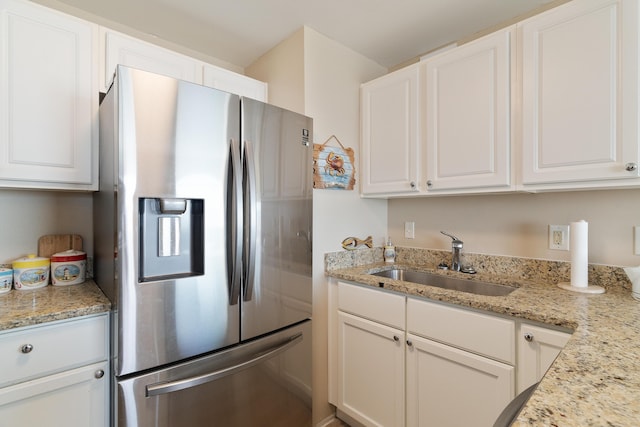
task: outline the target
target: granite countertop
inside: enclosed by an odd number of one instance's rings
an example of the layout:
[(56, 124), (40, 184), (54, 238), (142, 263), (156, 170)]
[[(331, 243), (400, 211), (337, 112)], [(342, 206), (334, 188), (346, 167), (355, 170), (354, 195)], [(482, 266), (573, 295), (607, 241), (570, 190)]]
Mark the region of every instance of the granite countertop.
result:
[(90, 279), (81, 284), (66, 286), (48, 286), (38, 289), (23, 291), (13, 290), (4, 294), (0, 294), (0, 331), (86, 315), (106, 312), (110, 310), (110, 302), (95, 283)]
[[(327, 276), (378, 287), (383, 283), (384, 289), (538, 322), (568, 328), (574, 331), (570, 340), (544, 377), (513, 425), (518, 426), (627, 426), (640, 424), (640, 303), (632, 298), (629, 284), (617, 268), (590, 268), (589, 278), (606, 288), (606, 293), (598, 295), (582, 294), (561, 289), (556, 286), (558, 281), (567, 281), (567, 276), (551, 281), (546, 274), (556, 268), (544, 262), (528, 264), (528, 272), (514, 275), (479, 273), (473, 276), (461, 273), (436, 270), (437, 260), (423, 263), (410, 263), (416, 259), (410, 256), (398, 257), (404, 264), (396, 263), (396, 267), (418, 269), (470, 279), (519, 286), (516, 290), (507, 296), (484, 296), (410, 283), (366, 274), (371, 271), (390, 268), (389, 264), (372, 259), (356, 266), (350, 266), (336, 262), (329, 253), (325, 260)], [(490, 262), (481, 261), (482, 270), (492, 271)], [(538, 275), (531, 272), (536, 269), (540, 271)]]

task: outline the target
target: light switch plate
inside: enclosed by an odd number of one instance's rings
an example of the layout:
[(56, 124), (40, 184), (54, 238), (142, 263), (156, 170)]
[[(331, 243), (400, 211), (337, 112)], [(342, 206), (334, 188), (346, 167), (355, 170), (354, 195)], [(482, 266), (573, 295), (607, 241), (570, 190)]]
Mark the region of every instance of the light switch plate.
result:
[(404, 237), (408, 239), (414, 239), (415, 237), (415, 223), (412, 221), (406, 221), (404, 227), (405, 232), (404, 233)]

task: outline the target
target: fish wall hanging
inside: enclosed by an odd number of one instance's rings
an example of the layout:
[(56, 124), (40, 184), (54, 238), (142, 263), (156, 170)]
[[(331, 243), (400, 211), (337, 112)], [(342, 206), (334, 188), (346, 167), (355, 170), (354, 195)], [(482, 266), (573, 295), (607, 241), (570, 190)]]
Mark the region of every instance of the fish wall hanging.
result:
[[(313, 161), (313, 165), (314, 181), (313, 185), (315, 189), (330, 189), (353, 190), (355, 183), (355, 163), (354, 150), (351, 148), (345, 148), (335, 135), (331, 135), (323, 144), (314, 144)], [(327, 145), (332, 140), (336, 141), (338, 146)]]
[(368, 236), (366, 239), (362, 240), (356, 237), (349, 237), (345, 238), (342, 242), (342, 247), (347, 250), (354, 250), (363, 245), (365, 245), (370, 248), (373, 248), (372, 236)]

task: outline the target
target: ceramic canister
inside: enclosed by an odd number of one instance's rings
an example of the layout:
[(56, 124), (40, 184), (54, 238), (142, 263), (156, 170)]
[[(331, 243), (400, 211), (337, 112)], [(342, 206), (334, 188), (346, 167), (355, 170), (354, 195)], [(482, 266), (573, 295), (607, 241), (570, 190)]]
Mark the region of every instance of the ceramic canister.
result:
[(13, 270), (10, 268), (0, 268), (0, 294), (7, 293), (12, 289), (13, 279)]
[(51, 260), (51, 272), (52, 284), (55, 286), (62, 286), (79, 284), (85, 282), (86, 266), (86, 253), (81, 251), (69, 250), (68, 251), (60, 252), (52, 255)]
[(12, 262), (14, 274), (14, 286), (16, 290), (27, 290), (41, 288), (47, 286), (49, 281), (50, 265), (50, 260), (47, 258), (38, 257), (34, 254), (30, 254), (26, 257), (21, 258)]

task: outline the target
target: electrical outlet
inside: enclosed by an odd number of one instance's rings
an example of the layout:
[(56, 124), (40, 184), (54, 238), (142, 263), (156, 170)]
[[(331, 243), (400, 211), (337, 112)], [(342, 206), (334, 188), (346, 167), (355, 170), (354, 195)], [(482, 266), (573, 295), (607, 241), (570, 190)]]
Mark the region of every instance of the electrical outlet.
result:
[(640, 226), (634, 226), (634, 254), (636, 255), (640, 255)]
[(569, 225), (549, 225), (549, 249), (562, 250), (569, 251)]
[(404, 227), (404, 237), (408, 239), (414, 239), (415, 237), (415, 223), (412, 221), (406, 221)]

